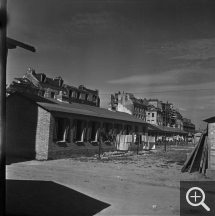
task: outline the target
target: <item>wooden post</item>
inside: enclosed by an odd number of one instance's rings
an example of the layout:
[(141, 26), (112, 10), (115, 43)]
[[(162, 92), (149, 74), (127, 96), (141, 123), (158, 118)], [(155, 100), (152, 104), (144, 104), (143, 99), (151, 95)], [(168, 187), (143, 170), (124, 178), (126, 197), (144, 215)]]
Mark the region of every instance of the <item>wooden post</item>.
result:
[[(164, 143), (164, 150), (166, 153), (166, 133), (165, 131), (165, 135), (164, 140), (165, 138)], [(165, 113), (165, 125), (166, 123), (166, 111)]]
[[(7, 18), (7, 1), (5, 0), (0, 0), (0, 80), (1, 84), (0, 99), (0, 148), (0, 160), (1, 164), (3, 164), (2, 168), (3, 168), (1, 173), (2, 177), (1, 178), (0, 183), (2, 187), (0, 187), (0, 199), (4, 200), (5, 188), (5, 176), (4, 168), (5, 170), (4, 164), (6, 164), (6, 104), (6, 74), (7, 54), (6, 32)], [(4, 215), (5, 209), (5, 205), (1, 201), (0, 208), (0, 213), (1, 211)]]
[(98, 157), (100, 161), (101, 157), (101, 155), (100, 157), (101, 153), (101, 140), (99, 138), (99, 156)]
[(99, 149), (99, 156), (98, 154), (99, 161), (101, 158), (101, 151), (102, 137), (102, 133), (101, 135), (102, 132), (100, 127), (98, 135)]
[(165, 133), (165, 138), (164, 143), (165, 141), (164, 146), (164, 150), (166, 153), (166, 131)]
[(99, 150), (98, 154), (98, 158), (100, 161), (100, 150), (101, 152), (100, 143), (100, 128), (98, 131), (98, 145), (99, 149), (97, 150)]
[(137, 152), (137, 156), (139, 154), (139, 150), (140, 138), (140, 134), (138, 134), (138, 139), (139, 137), (138, 141)]

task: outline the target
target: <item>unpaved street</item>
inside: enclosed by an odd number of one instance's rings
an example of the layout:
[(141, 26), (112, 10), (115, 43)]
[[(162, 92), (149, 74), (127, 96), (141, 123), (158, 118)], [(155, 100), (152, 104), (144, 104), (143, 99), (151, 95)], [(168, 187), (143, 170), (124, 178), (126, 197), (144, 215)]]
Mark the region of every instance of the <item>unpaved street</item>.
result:
[[(187, 180), (206, 179), (197, 173), (191, 174), (180, 172), (183, 162), (186, 158), (186, 153), (191, 151), (192, 147), (170, 147), (167, 153), (163, 153), (161, 148), (153, 152), (147, 152), (141, 155), (134, 155), (126, 157), (114, 158), (107, 160), (99, 160), (85, 157), (68, 159), (64, 159), (48, 161), (28, 161), (8, 164), (6, 170), (6, 175), (7, 179), (20, 180), (52, 181), (65, 186), (102, 202), (109, 204), (109, 206), (101, 210), (97, 215), (179, 215), (179, 200), (180, 196), (179, 191), (180, 180)], [(47, 202), (47, 209), (49, 207)]]

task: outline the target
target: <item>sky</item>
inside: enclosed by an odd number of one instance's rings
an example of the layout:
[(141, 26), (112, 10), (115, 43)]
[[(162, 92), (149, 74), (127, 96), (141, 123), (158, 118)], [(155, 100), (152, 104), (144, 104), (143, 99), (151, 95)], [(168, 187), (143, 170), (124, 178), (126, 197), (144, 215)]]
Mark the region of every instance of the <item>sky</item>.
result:
[(76, 87), (83, 85), (91, 89), (98, 89), (101, 101), (101, 107), (108, 108), (109, 96), (119, 91), (133, 93), (136, 98), (158, 99), (164, 102), (171, 102), (179, 110), (183, 117), (188, 118), (196, 125), (196, 129), (204, 129), (206, 125), (202, 120), (215, 114), (215, 0), (165, 0), (117, 1), (47, 0), (8, 0), (7, 6), (8, 14), (8, 20), (7, 36), (32, 46), (36, 47), (36, 54), (20, 48), (9, 50), (7, 69), (7, 84), (11, 83), (15, 77), (22, 77), (30, 66), (37, 73), (44, 73), (49, 77), (61, 76), (65, 83)]

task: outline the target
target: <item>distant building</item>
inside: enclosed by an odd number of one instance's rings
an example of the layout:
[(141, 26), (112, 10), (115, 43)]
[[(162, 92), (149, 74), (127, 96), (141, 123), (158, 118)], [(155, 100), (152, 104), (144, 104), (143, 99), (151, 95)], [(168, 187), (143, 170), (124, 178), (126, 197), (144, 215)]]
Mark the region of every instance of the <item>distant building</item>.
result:
[(183, 118), (179, 111), (176, 107), (175, 108), (171, 102), (170, 104), (167, 100), (166, 104), (165, 102), (162, 102), (162, 113), (163, 121), (163, 125), (169, 127), (178, 128), (182, 130), (183, 128)]
[(148, 103), (146, 114), (146, 122), (157, 125), (163, 125), (162, 107), (161, 103), (163, 102), (158, 100), (158, 99), (150, 99), (149, 98)]
[(172, 107), (171, 122), (171, 126), (175, 128), (183, 129), (183, 118), (179, 111), (176, 107)]
[(29, 68), (23, 78), (15, 78), (15, 80), (10, 84), (6, 87), (7, 96), (8, 94), (15, 92), (21, 92), (39, 95), (47, 98), (51, 98), (56, 99), (63, 102), (70, 103), (72, 102), (85, 104), (99, 107), (100, 105), (99, 91), (97, 90), (92, 90), (87, 88), (82, 85), (81, 84), (78, 88), (65, 84), (64, 85), (64, 81), (60, 76), (53, 79), (48, 77), (43, 73), (36, 73), (34, 69)]
[(196, 133), (195, 132), (195, 126), (192, 122), (191, 124), (191, 120), (186, 118), (183, 118), (182, 122), (183, 120), (183, 127), (184, 131), (188, 132), (192, 134)]
[(139, 119), (146, 121), (146, 112), (148, 103), (146, 99), (139, 99), (135, 98), (133, 94), (129, 93), (123, 93), (119, 92), (117, 93), (116, 93), (110, 97), (109, 110), (114, 111), (124, 112), (134, 116)]
[(171, 125), (171, 121), (172, 109), (173, 105), (172, 103), (168, 103), (168, 100), (166, 103), (164, 102), (161, 103), (162, 109), (163, 125), (164, 126), (170, 127)]

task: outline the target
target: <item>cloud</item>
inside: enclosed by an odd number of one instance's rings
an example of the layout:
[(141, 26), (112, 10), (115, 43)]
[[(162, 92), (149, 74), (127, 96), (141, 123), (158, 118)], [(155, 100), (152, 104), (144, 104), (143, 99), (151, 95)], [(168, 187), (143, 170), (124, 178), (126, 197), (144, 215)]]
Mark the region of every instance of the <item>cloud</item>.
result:
[(177, 108), (180, 110), (178, 111), (186, 111), (187, 109), (181, 107)]
[(83, 36), (91, 34), (95, 35), (96, 34), (102, 35), (105, 34), (113, 34), (117, 32), (119, 32), (119, 30), (125, 29), (125, 19), (122, 15), (116, 14), (109, 12), (102, 12), (98, 13), (80, 13), (73, 16), (70, 21), (63, 25), (66, 25), (71, 28), (74, 32), (80, 36)]
[(181, 86), (193, 84), (198, 84), (211, 82), (215, 82), (215, 78), (214, 69), (212, 69), (204, 70), (198, 67), (189, 67), (191, 68), (181, 69), (175, 69), (156, 74), (154, 72), (153, 74), (135, 75), (123, 78), (112, 80), (107, 81), (108, 83), (113, 84), (117, 84), (122, 85), (126, 84), (135, 85), (156, 86), (177, 85)]
[(206, 108), (203, 106), (198, 106), (200, 107), (196, 107), (196, 108), (202, 110)]
[(176, 51), (178, 49), (177, 55), (174, 57), (172, 58), (183, 59), (191, 59), (189, 60), (197, 59), (206, 60), (211, 58), (215, 58), (215, 39), (203, 39), (199, 40), (195, 40), (185, 41), (180, 45), (179, 45), (180, 47), (176, 47)]
[(179, 42), (173, 42), (159, 43), (155, 45), (151, 46), (146, 49), (147, 53), (155, 53), (166, 57), (169, 59), (174, 59), (195, 60), (206, 60), (211, 58), (215, 59), (215, 38), (211, 38), (209, 39), (183, 40)]
[[(133, 91), (131, 92), (147, 92), (154, 92), (163, 94), (171, 93), (178, 96), (177, 97), (177, 98), (182, 97), (182, 100), (185, 100), (189, 95), (196, 94), (205, 104), (205, 101), (213, 101), (211, 100), (215, 99), (215, 90), (214, 85), (215, 87), (215, 82), (207, 82), (209, 83), (197, 84), (179, 85), (177, 87), (177, 85), (153, 86), (153, 88), (150, 88), (150, 86), (140, 86), (142, 87), (135, 86), (133, 87)], [(209, 89), (211, 90), (206, 90)]]
[(167, 75), (166, 73), (165, 76), (162, 74), (155, 74), (149, 75), (151, 74), (143, 75), (138, 75), (130, 76), (125, 78), (113, 80), (108, 81), (108, 83), (113, 84), (135, 84), (133, 85), (139, 84), (144, 85), (161, 84), (165, 84), (170, 83), (175, 81), (177, 76), (177, 73), (170, 73)]

